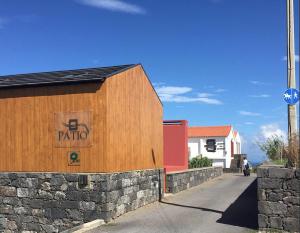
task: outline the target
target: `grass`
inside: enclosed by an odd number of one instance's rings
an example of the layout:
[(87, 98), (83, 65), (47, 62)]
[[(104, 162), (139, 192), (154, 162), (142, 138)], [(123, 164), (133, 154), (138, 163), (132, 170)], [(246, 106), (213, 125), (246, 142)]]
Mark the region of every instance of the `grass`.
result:
[(281, 159), (283, 160), (278, 159), (276, 160), (272, 160), (273, 163), (277, 165), (287, 165), (285, 164), (289, 161), (286, 159)]

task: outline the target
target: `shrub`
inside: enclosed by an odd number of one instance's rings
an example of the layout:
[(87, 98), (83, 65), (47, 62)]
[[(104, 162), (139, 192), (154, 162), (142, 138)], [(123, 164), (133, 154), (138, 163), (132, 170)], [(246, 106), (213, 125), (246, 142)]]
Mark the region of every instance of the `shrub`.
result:
[(299, 135), (295, 134), (296, 135), (292, 135), (288, 142), (285, 146), (283, 150), (283, 156), (287, 158), (288, 160), (287, 166), (290, 167), (300, 167), (299, 160), (300, 149), (299, 146)]
[(258, 143), (259, 146), (261, 150), (265, 152), (267, 156), (270, 160), (277, 160), (282, 158), (282, 154), (284, 146), (284, 142), (283, 138), (276, 135), (274, 135), (270, 137), (263, 143)]
[(189, 168), (195, 168), (208, 167), (212, 166), (212, 160), (207, 158), (207, 157), (198, 156), (193, 158), (189, 161)]

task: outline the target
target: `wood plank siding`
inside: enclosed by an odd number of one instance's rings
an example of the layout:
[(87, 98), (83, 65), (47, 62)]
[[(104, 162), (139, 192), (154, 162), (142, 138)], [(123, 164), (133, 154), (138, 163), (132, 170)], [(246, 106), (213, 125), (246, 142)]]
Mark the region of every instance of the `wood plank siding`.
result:
[[(163, 166), (162, 106), (157, 96), (145, 74), (142, 67), (139, 65), (108, 78), (103, 83), (95, 82), (49, 86), (0, 89), (0, 171), (23, 171), (88, 172), (108, 172), (134, 170), (159, 167)], [(66, 112), (87, 112), (91, 112), (92, 136), (92, 145), (87, 147), (57, 147), (55, 141), (55, 113)], [(68, 152), (73, 150), (80, 152), (80, 162), (78, 166), (68, 166)]]

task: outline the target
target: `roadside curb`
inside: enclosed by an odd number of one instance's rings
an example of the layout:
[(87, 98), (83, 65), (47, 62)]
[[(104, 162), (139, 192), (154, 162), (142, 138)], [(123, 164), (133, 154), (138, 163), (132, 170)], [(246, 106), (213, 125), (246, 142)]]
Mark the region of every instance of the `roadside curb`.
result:
[(105, 224), (105, 221), (102, 219), (99, 219), (86, 223), (83, 224), (67, 230), (66, 230), (61, 233), (83, 233), (98, 227)]

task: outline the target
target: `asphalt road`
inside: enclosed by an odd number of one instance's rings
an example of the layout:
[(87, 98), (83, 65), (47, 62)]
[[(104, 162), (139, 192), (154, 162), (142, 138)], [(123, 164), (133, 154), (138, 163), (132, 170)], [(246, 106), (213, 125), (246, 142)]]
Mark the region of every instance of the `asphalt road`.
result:
[(162, 202), (148, 205), (137, 210), (128, 213), (120, 217), (113, 222), (102, 226), (89, 232), (90, 233), (111, 233), (115, 232), (130, 233), (189, 233), (195, 232), (212, 233), (239, 233), (248, 232), (246, 233), (256, 232), (257, 226), (257, 211), (256, 188), (256, 176), (246, 177), (239, 174), (223, 174), (225, 175), (183, 192), (165, 197)]

